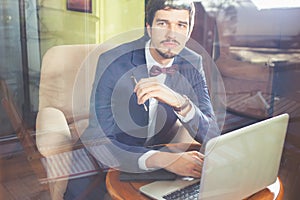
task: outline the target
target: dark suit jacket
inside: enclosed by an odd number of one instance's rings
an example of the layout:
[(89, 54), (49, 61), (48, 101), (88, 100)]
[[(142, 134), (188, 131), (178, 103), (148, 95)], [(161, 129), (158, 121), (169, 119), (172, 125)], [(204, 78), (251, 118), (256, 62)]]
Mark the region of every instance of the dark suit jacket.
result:
[[(99, 59), (91, 99), (91, 115), (89, 127), (83, 137), (87, 141), (95, 141), (101, 138), (105, 138), (108, 142), (107, 148), (113, 157), (115, 157), (124, 170), (129, 171), (135, 171), (138, 167), (137, 161), (140, 156), (150, 149), (146, 147), (150, 145), (169, 143), (175, 135), (167, 134), (178, 118), (171, 107), (163, 103), (159, 103), (158, 116), (156, 121), (155, 134), (152, 138), (147, 139), (148, 119), (149, 113), (144, 109), (143, 105), (138, 105), (136, 94), (133, 92), (134, 84), (130, 76), (135, 76), (137, 80), (148, 77), (145, 56), (145, 47), (146, 37), (134, 41), (120, 46), (102, 54)], [(205, 139), (209, 132), (214, 132), (218, 130), (216, 124), (203, 69), (201, 56), (186, 48), (184, 48), (174, 60), (174, 64), (179, 65), (179, 71), (172, 75), (167, 75), (165, 84), (178, 93), (187, 95), (196, 107), (196, 113), (193, 119), (183, 125), (195, 139), (201, 143), (205, 142)], [(92, 154), (99, 160), (104, 160), (96, 155), (92, 150)], [(150, 103), (146, 102), (147, 107)]]

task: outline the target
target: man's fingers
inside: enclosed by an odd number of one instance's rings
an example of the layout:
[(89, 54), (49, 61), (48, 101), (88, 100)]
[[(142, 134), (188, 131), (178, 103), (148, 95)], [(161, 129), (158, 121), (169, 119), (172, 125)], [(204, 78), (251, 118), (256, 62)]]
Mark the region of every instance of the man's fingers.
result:
[(193, 177), (200, 178), (201, 176), (201, 171), (193, 170)]
[(161, 92), (160, 92), (162, 88), (160, 84), (156, 81), (146, 81), (144, 82), (139, 82), (135, 87), (134, 92), (136, 92), (138, 99), (138, 103), (140, 104), (145, 103), (148, 99), (153, 97), (154, 98), (159, 95), (161, 95)]
[(134, 92), (138, 92), (136, 91), (142, 88), (148, 87), (154, 84), (158, 84), (158, 82), (156, 78), (155, 77), (151, 77), (149, 78), (143, 78), (139, 81), (138, 82), (136, 85), (134, 89)]

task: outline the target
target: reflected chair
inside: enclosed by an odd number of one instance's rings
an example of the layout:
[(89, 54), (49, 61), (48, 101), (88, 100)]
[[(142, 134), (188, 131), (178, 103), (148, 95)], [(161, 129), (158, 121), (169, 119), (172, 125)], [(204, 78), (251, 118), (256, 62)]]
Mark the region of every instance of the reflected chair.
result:
[[(28, 161), (32, 169), (37, 177), (41, 183), (46, 183), (46, 179), (47, 175), (43, 165), (41, 161), (42, 156), (38, 150), (36, 146), (35, 139), (33, 135), (33, 130), (27, 128), (21, 115), (15, 105), (14, 100), (6, 83), (4, 79), (0, 79), (0, 94), (1, 104), (12, 126), (19, 141), (22, 146), (25, 153)], [(47, 185), (43, 185), (43, 189), (47, 189)]]
[(226, 133), (231, 131), (254, 123), (262, 120), (268, 117), (268, 110), (271, 102), (265, 97), (270, 95), (272, 84), (272, 76), (271, 69), (262, 64), (258, 64), (246, 62), (238, 58), (232, 54), (230, 47), (232, 43), (232, 38), (225, 35), (226, 31), (226, 24), (219, 20), (216, 20), (216, 31), (215, 31), (213, 55), (216, 65), (217, 65), (223, 80), (226, 92), (226, 115), (223, 133)]
[[(43, 57), (40, 80), (39, 101), (39, 108), (36, 120), (36, 130), (29, 130), (25, 125), (23, 120), (16, 107), (4, 80), (0, 80), (1, 102), (23, 147), (29, 161), (40, 182), (45, 189), (50, 189), (51, 198), (56, 200), (62, 199), (67, 186), (68, 180), (96, 174), (101, 170), (96, 162), (86, 149), (82, 145), (79, 140), (80, 136), (88, 124), (89, 112), (89, 100), (96, 66), (99, 55), (110, 47), (105, 46), (82, 44), (84, 45), (63, 45), (50, 48)], [(85, 192), (77, 199), (84, 199), (84, 197), (98, 180), (95, 180)], [(79, 88), (74, 88), (76, 84)]]
[[(41, 186), (40, 191), (50, 191), (51, 198), (56, 200), (63, 199), (64, 190), (66, 189), (68, 179), (97, 174), (100, 169), (96, 163), (84, 148), (79, 148), (79, 145), (75, 146), (66, 145), (61, 143), (55, 147), (58, 147), (55, 149), (48, 149), (47, 157), (43, 156), (37, 148), (34, 130), (28, 128), (25, 123), (15, 104), (5, 80), (0, 80), (0, 91), (1, 103), (9, 119), (19, 141), (22, 146), (28, 161)], [(55, 133), (62, 132), (66, 132), (63, 126), (60, 130), (56, 130)], [(90, 187), (93, 187), (97, 180), (96, 180), (91, 183)], [(83, 199), (85, 194), (81, 197), (77, 199)], [(77, 161), (73, 163), (72, 160), (76, 160)], [(70, 165), (71, 161), (73, 165)]]

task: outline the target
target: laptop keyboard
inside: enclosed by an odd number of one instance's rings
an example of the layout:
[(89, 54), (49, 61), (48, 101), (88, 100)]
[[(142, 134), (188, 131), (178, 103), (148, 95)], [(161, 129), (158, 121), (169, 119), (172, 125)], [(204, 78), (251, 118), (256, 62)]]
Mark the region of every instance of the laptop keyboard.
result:
[(199, 182), (197, 182), (193, 184), (176, 191), (173, 192), (167, 195), (163, 196), (164, 199), (169, 200), (198, 200), (200, 186), (199, 188)]

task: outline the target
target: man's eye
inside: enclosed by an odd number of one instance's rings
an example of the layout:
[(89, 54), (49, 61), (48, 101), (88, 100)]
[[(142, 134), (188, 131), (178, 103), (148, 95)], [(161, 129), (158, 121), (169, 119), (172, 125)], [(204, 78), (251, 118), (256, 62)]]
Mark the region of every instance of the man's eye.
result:
[(178, 27), (181, 28), (186, 28), (188, 26), (185, 24), (178, 24)]
[(160, 26), (166, 26), (166, 23), (164, 22), (158, 22), (157, 25)]

